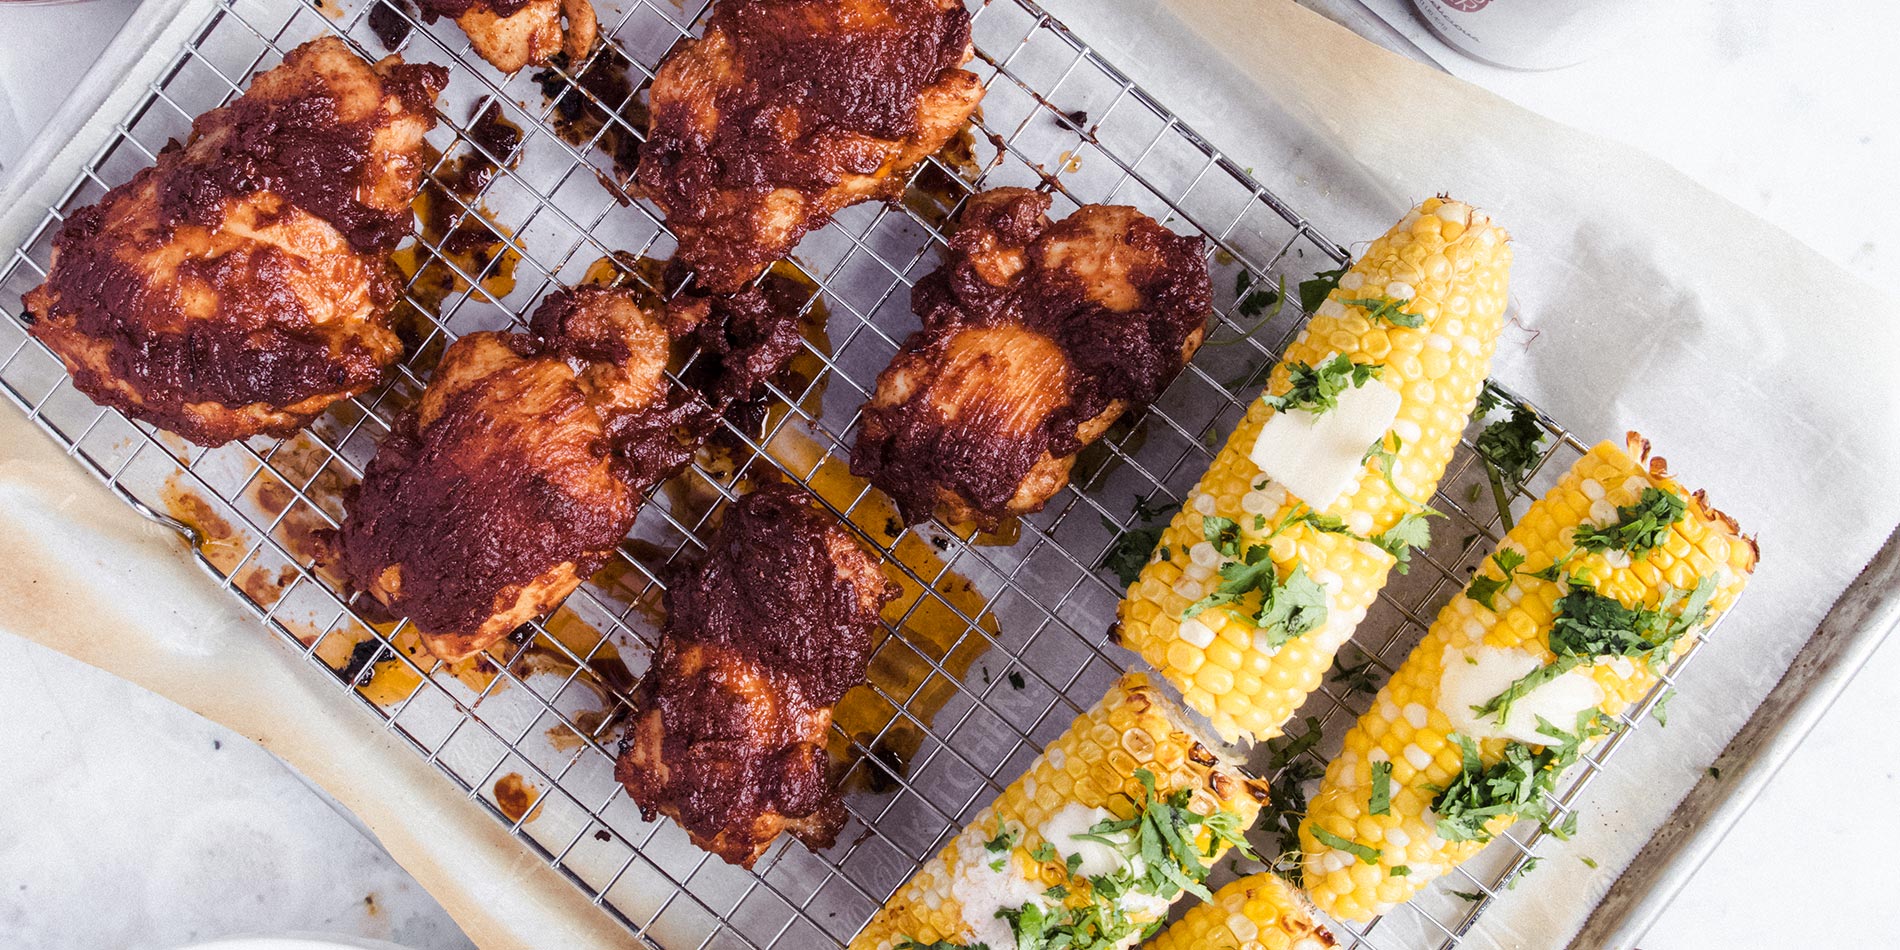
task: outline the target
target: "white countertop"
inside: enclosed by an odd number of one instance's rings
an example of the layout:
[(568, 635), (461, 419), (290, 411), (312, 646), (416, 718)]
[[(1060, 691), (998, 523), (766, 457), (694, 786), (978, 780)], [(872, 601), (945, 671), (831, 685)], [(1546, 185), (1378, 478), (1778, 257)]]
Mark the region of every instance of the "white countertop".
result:
[[(0, 745), (10, 761), (9, 792), (0, 820), (0, 948), (159, 948), (234, 933), (320, 931), (390, 939), (421, 950), (469, 945), (425, 892), (294, 774), (256, 746), (153, 695), (15, 637), (0, 633)], [(1900, 6), (1872, 0), (1797, 5), (1764, 0), (1677, 0), (1654, 5), (1640, 34), (1590, 63), (1553, 73), (1519, 73), (1458, 62), (1453, 72), (1547, 115), (1646, 149), (1743, 206), (1773, 221), (1863, 278), (1889, 288), (1900, 287), (1900, 246), (1882, 219), (1900, 208), (1900, 74), (1887, 65), (1889, 38), (1900, 35)], [(1883, 861), (1900, 843), (1893, 811), (1900, 746), (1884, 687), (1900, 679), (1900, 645), (1882, 650), (1643, 941), (1647, 949), (1741, 946), (1900, 946), (1900, 902), (1892, 899)], [(135, 0), (99, 0), (78, 6), (0, 9), (0, 162), (8, 161), (134, 6)], [(1395, 9), (1405, 0), (1367, 0), (1375, 8)]]

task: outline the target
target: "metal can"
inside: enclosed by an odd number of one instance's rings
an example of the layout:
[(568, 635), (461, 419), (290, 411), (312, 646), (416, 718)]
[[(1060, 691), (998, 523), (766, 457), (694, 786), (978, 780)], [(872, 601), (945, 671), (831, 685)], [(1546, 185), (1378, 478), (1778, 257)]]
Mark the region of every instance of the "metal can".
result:
[(1479, 61), (1508, 68), (1534, 70), (1562, 68), (1588, 59), (1615, 38), (1643, 7), (1641, 0), (1412, 0), (1421, 20), (1437, 37), (1461, 53)]

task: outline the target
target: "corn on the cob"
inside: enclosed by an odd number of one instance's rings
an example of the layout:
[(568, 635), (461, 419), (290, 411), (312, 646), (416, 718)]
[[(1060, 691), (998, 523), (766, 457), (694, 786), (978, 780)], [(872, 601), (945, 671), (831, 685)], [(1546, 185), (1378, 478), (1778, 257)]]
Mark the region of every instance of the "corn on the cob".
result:
[[(1185, 797), (1185, 810), (1200, 817), (1181, 833), (1203, 864), (1211, 865), (1237, 835), (1253, 822), (1266, 796), (1265, 786), (1241, 773), (1196, 741), (1183, 723), (1182, 714), (1144, 674), (1127, 674), (933, 859), (915, 874), (850, 943), (851, 950), (885, 950), (946, 942), (956, 947), (984, 943), (993, 948), (1017, 946), (1009, 924), (996, 914), (1034, 904), (1044, 921), (1061, 920), (1065, 910), (1106, 907), (1103, 917), (1119, 917), (1127, 932), (1090, 930), (1087, 934), (1108, 940), (1090, 946), (1132, 947), (1142, 929), (1165, 916), (1181, 889), (1170, 885), (1159, 894), (1132, 886), (1117, 898), (1096, 891), (1091, 875), (1142, 877), (1145, 870), (1126, 854), (1094, 848), (1069, 836), (1098, 824), (1085, 818), (1078, 826), (1076, 815), (1084, 811), (1107, 820), (1127, 820), (1144, 814), (1148, 777), (1158, 798)], [(1069, 864), (1071, 855), (1089, 854), (1080, 867)]]
[(1306, 900), (1286, 882), (1269, 871), (1238, 879), (1217, 891), (1212, 901), (1198, 904), (1146, 945), (1144, 950), (1325, 950), (1336, 945), (1330, 933), (1316, 922), (1308, 912)]
[[(1371, 604), (1396, 560), (1386, 549), (1367, 541), (1394, 529), (1434, 493), (1484, 382), (1505, 312), (1511, 255), (1507, 233), (1482, 213), (1457, 201), (1429, 198), (1373, 245), (1346, 273), (1273, 372), (1266, 394), (1281, 398), (1292, 388), (1292, 366), (1318, 367), (1334, 354), (1383, 367), (1378, 378), (1364, 383), (1396, 389), (1402, 401), (1387, 444), (1396, 446), (1388, 479), (1370, 459), (1355, 484), (1318, 514), (1336, 517), (1353, 536), (1327, 532), (1307, 521), (1280, 528), (1287, 517), (1307, 509), (1302, 501), (1268, 480), (1250, 456), (1262, 429), (1277, 411), (1266, 398), (1255, 402), (1164, 532), (1152, 558), (1119, 606), (1119, 636), (1180, 690), (1189, 706), (1208, 717), (1225, 739), (1273, 737), (1314, 688)], [(1239, 556), (1271, 535), (1271, 557), (1282, 579), (1299, 566), (1325, 589), (1325, 622), (1284, 642), (1286, 630), (1266, 632), (1246, 616), (1260, 605), (1257, 593), (1184, 619), (1190, 606), (1222, 585), (1219, 568), (1236, 560), (1215, 550), (1205, 536), (1210, 517), (1230, 519), (1240, 527)]]
[[(1601, 738), (1615, 717), (1648, 693), (1667, 664), (1734, 600), (1757, 562), (1755, 544), (1698, 492), (1690, 496), (1633, 433), (1628, 451), (1606, 442), (1589, 451), (1513, 528), (1467, 589), (1445, 605), (1430, 630), (1347, 736), (1301, 826), (1306, 886), (1320, 909), (1340, 919), (1363, 920), (1385, 912), (1471, 856), (1520, 817), (1544, 819), (1543, 798), (1578, 750)], [(1495, 709), (1498, 677), (1475, 672), (1502, 659), (1511, 690), (1533, 682), (1513, 703), (1575, 713), (1575, 721), (1510, 725), (1530, 715)], [(1559, 689), (1557, 703), (1534, 698), (1547, 689)], [(1557, 675), (1527, 681), (1525, 670)]]

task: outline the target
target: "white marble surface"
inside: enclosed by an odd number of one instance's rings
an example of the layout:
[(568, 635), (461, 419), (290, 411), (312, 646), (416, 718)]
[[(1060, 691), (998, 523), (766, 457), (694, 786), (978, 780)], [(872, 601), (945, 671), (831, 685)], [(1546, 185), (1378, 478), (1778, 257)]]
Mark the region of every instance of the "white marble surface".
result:
[[(163, 700), (12, 636), (0, 634), (0, 749), (10, 768), (0, 823), (0, 947), (162, 947), (226, 934), (307, 929), (394, 939), (419, 950), (468, 945), (441, 910), (352, 825), (266, 752)], [(1453, 71), (1528, 107), (1643, 148), (1781, 226), (1870, 282), (1900, 287), (1900, 251), (1880, 217), (1900, 209), (1900, 76), (1887, 65), (1889, 39), (1900, 34), (1900, 6), (1872, 0), (1793, 4), (1762, 0), (1675, 0), (1656, 4), (1637, 35), (1589, 64), (1553, 73), (1518, 73), (1458, 62)], [(1900, 645), (1886, 646), (1645, 939), (1648, 949), (1740, 946), (1900, 946), (1900, 902), (1893, 901), (1882, 868), (1900, 841), (1892, 810), (1900, 748), (1884, 687), (1900, 678)], [(0, 9), (0, 161), (7, 161), (56, 103), (44, 91), (65, 88), (134, 5), (134, 0), (98, 0), (78, 7)], [(1405, 0), (1367, 0), (1374, 8), (1399, 9)]]

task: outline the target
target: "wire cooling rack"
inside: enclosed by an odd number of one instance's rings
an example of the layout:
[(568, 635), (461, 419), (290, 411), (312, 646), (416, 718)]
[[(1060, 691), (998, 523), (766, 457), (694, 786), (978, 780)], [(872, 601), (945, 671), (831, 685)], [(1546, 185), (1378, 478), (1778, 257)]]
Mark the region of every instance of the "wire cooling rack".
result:
[[(800, 948), (843, 945), (902, 882), (1136, 659), (1108, 639), (1120, 588), (1099, 563), (1123, 529), (1140, 526), (1134, 503), (1180, 501), (1264, 382), (1275, 355), (1305, 318), (1296, 301), (1269, 303), (1278, 289), (1345, 262), (1349, 255), (1028, 0), (993, 0), (974, 9), (977, 72), (988, 90), (968, 148), (927, 161), (901, 203), (853, 207), (799, 245), (793, 264), (813, 286), (813, 332), (780, 408), (653, 494), (617, 558), (547, 619), (530, 623), (491, 654), (454, 665), (432, 660), (405, 625), (372, 624), (312, 559), (312, 536), (342, 519), (341, 499), (450, 340), (472, 330), (517, 326), (545, 292), (606, 275), (663, 293), (641, 261), (668, 257), (674, 246), (655, 210), (618, 190), (641, 133), (640, 90), (668, 49), (702, 21), (708, 5), (629, 0), (600, 5), (606, 45), (584, 64), (505, 77), (480, 61), (451, 24), (419, 24), (410, 10), (388, 5), (376, 18), (413, 27), (404, 56), (449, 67), (426, 197), (445, 224), (403, 253), (412, 355), (388, 387), (339, 405), (298, 436), (206, 450), (99, 408), (73, 389), (54, 356), (24, 334), (16, 301), (44, 277), (51, 241), (68, 211), (95, 201), (299, 42), (336, 33), (372, 59), (385, 53), (370, 19), (379, 0), (221, 0), (183, 49), (148, 51), (169, 64), (0, 271), (0, 384), (15, 403), (137, 510), (182, 532), (202, 566), (317, 667), (646, 944), (666, 950), (707, 947)], [(1079, 459), (1073, 484), (1009, 537), (967, 537), (936, 525), (902, 533), (889, 502), (847, 473), (853, 424), (876, 376), (915, 325), (908, 287), (935, 266), (945, 227), (967, 194), (999, 185), (1038, 185), (1055, 193), (1057, 217), (1088, 201), (1134, 205), (1180, 231), (1206, 234), (1217, 297), (1211, 342), (1152, 408), (1123, 421)], [(820, 855), (781, 841), (749, 872), (702, 854), (670, 822), (644, 822), (611, 775), (628, 694), (657, 638), (659, 596), (674, 561), (694, 558), (713, 511), (771, 470), (805, 483), (876, 551), (905, 593), (888, 608), (869, 683), (841, 704), (831, 750), (843, 769), (850, 821), (836, 846)], [(1433, 504), (1448, 515), (1408, 576), (1394, 577), (1341, 661), (1355, 676), (1335, 676), (1302, 710), (1291, 735), (1319, 731), (1316, 742), (1257, 749), (1252, 766), (1290, 783), (1316, 775), (1360, 710), (1498, 538), (1500, 519), (1470, 445), (1476, 421)], [(1380, 948), (1458, 946), (1500, 889), (1513, 884), (1547, 831), (1523, 825), (1407, 906), (1372, 925), (1332, 927), (1343, 944)], [(1582, 762), (1551, 802), (1558, 827), (1673, 676)], [(1510, 502), (1519, 512), (1586, 448), (1546, 419), (1550, 440), (1536, 471)], [(472, 118), (492, 108), (522, 132), (510, 155), (489, 155)], [(471, 154), (499, 166), (477, 190), (449, 186)], [(483, 232), (488, 250), (472, 255), (445, 234)]]

